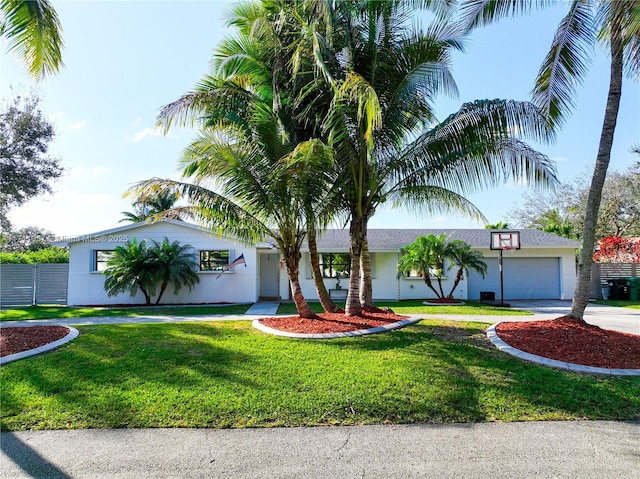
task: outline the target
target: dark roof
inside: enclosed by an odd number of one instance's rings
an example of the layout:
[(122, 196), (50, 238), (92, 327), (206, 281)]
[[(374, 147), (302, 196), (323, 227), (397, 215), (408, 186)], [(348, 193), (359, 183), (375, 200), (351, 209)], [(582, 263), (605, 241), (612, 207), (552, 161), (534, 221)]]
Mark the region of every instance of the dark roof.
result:
[[(432, 234), (438, 235), (444, 234), (451, 239), (458, 239), (466, 242), (475, 248), (489, 248), (491, 230), (483, 229), (368, 229), (367, 236), (370, 251), (397, 250), (415, 241), (417, 237)], [(535, 229), (512, 229), (508, 231), (519, 231), (521, 248), (580, 248), (579, 242)], [(320, 234), (318, 241), (318, 249), (323, 251), (336, 250), (348, 250), (349, 244), (349, 229), (336, 230), (328, 230)]]

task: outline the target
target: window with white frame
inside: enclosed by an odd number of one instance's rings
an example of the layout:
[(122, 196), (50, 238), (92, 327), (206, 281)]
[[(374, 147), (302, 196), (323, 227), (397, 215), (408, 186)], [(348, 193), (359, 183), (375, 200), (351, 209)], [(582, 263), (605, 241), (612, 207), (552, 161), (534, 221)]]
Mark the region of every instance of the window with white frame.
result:
[(200, 271), (204, 271), (221, 272), (229, 264), (230, 258), (230, 250), (201, 250), (199, 253), (199, 263)]

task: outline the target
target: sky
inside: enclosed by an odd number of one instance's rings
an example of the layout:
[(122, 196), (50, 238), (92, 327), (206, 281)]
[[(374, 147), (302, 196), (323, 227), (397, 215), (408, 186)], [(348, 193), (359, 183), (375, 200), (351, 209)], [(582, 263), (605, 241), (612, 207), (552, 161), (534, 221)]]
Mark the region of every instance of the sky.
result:
[[(54, 125), (57, 135), (48, 152), (61, 159), (66, 174), (53, 184), (54, 194), (37, 197), (9, 214), (15, 228), (34, 225), (51, 231), (61, 238), (121, 227), (122, 211), (133, 211), (131, 200), (122, 196), (133, 183), (153, 177), (179, 178), (179, 157), (196, 132), (186, 129), (172, 129), (166, 136), (154, 128), (159, 109), (189, 91), (208, 70), (212, 50), (229, 31), (225, 27), (225, 14), (232, 2), (222, 1), (52, 1), (63, 26), (65, 68), (37, 84), (24, 71), (19, 61), (7, 53), (5, 43), (0, 44), (0, 97), (4, 103), (16, 95), (34, 91), (42, 98), (41, 109)], [(534, 79), (567, 5), (560, 5), (522, 18), (508, 19), (471, 33), (464, 52), (453, 55), (453, 74), (459, 89), (459, 98), (440, 98), (435, 105), (440, 120), (457, 111), (464, 102), (494, 98), (529, 100)], [(601, 48), (596, 51), (586, 81), (578, 88), (576, 107), (553, 145), (532, 145), (555, 162), (560, 182), (570, 182), (578, 176), (591, 174), (595, 160), (608, 88), (608, 57)], [(638, 159), (629, 149), (640, 142), (640, 89), (637, 82), (625, 79), (610, 169), (623, 171)], [(485, 225), (456, 214), (434, 216), (382, 209), (369, 221), (370, 228), (481, 228)], [(532, 190), (524, 185), (509, 184), (469, 196), (491, 224), (507, 218), (512, 209), (522, 203), (522, 195)]]

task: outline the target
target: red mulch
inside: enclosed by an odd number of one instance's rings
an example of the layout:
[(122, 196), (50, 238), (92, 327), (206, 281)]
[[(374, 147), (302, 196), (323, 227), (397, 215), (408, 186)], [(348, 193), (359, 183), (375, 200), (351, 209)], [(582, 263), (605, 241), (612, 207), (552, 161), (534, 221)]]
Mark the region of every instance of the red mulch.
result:
[(408, 318), (408, 316), (403, 316), (380, 310), (370, 310), (363, 313), (363, 316), (349, 317), (339, 313), (318, 313), (319, 319), (303, 319), (298, 316), (288, 317), (279, 317), (263, 318), (258, 321), (271, 328), (283, 331), (298, 333), (316, 334), (323, 333), (346, 332), (358, 330), (367, 329), (388, 325)]
[(68, 335), (70, 331), (67, 327), (61, 326), (33, 326), (29, 327), (6, 327), (0, 328), (0, 357), (6, 356), (28, 350), (37, 348), (58, 340)]
[(622, 369), (640, 369), (640, 336), (638, 335), (608, 330), (563, 316), (550, 321), (512, 322), (501, 323), (496, 327), (496, 331), (501, 339), (509, 345), (526, 352), (540, 356), (570, 363), (596, 367)]

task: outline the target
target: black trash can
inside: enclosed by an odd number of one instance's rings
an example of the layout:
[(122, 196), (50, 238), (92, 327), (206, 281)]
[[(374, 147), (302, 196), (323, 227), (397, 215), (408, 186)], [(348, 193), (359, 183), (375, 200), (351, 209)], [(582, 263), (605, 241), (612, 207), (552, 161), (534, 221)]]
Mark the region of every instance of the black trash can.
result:
[(608, 283), (610, 290), (609, 299), (620, 300), (630, 300), (630, 283), (628, 279), (624, 278), (619, 278), (617, 279), (609, 279)]

